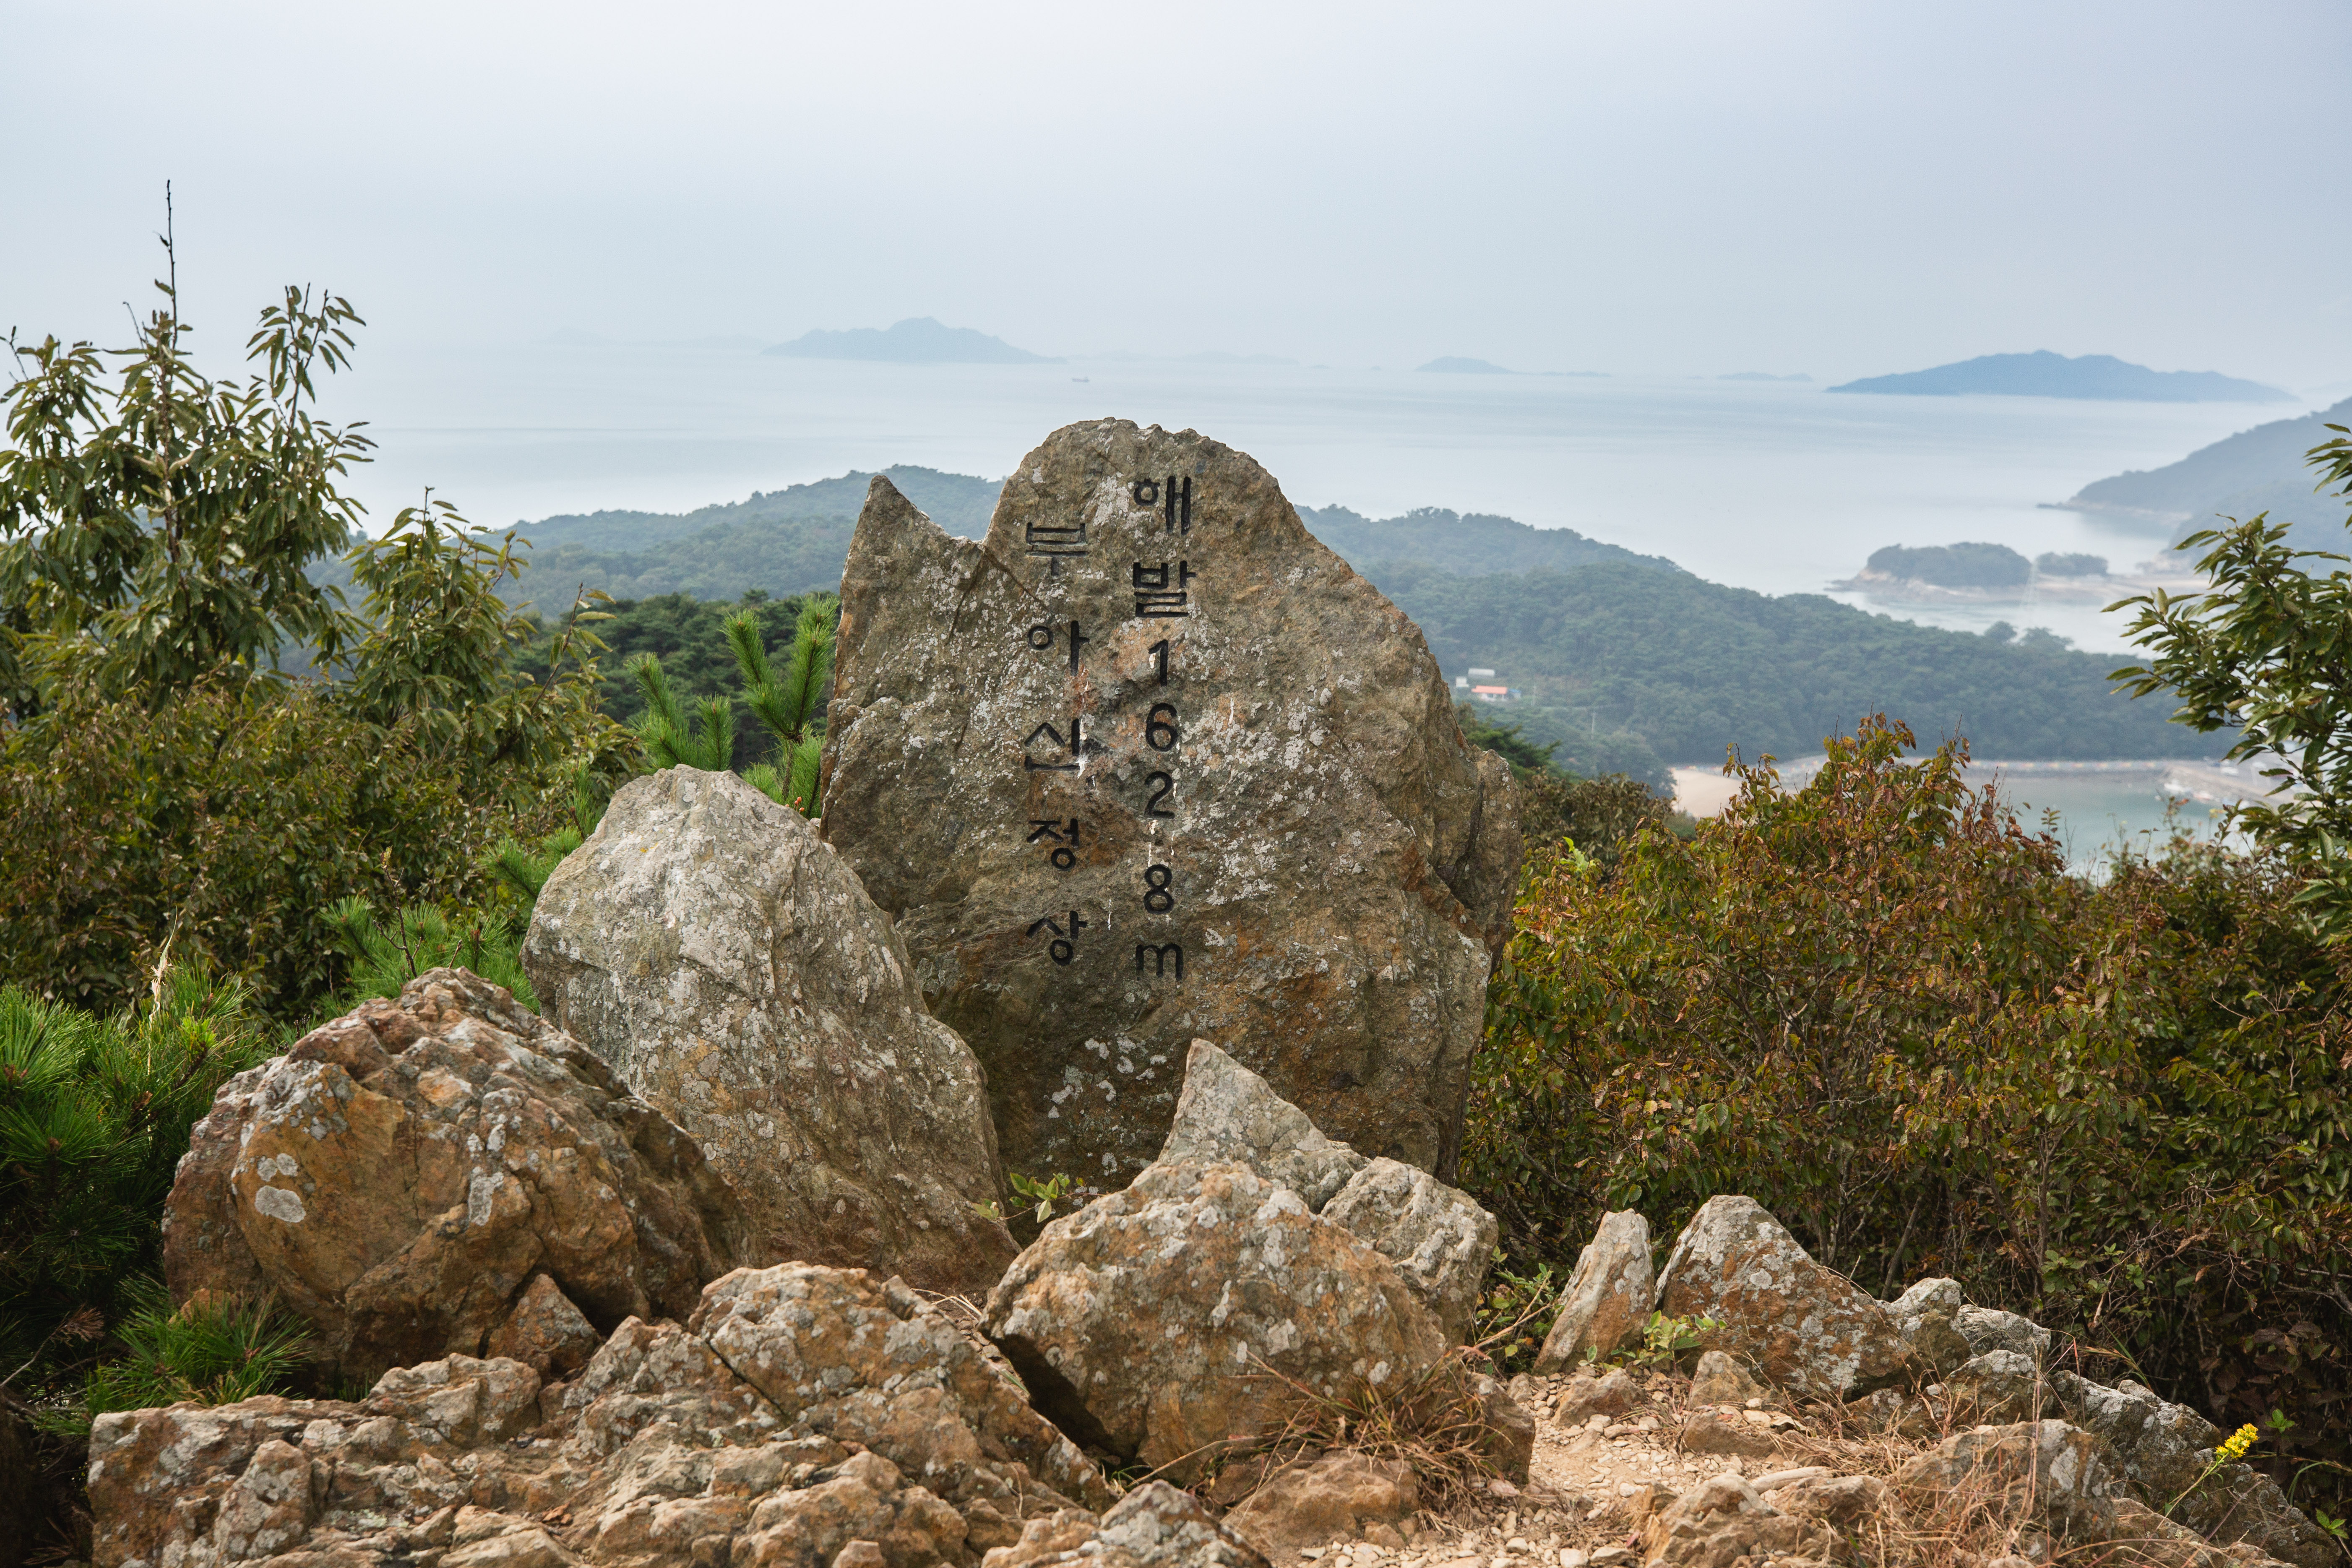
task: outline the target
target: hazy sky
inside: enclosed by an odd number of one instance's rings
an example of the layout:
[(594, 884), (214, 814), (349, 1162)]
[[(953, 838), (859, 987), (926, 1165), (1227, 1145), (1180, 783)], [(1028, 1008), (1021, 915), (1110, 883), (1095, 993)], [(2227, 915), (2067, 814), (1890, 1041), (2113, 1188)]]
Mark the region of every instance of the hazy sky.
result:
[(2043, 346), (2323, 388), (2352, 374), (2352, 5), (2343, 0), (2208, 3), (1288, 5), (497, 4), (0, 2), (0, 328), (113, 338), (152, 272), (164, 180), (174, 181), (189, 312), (226, 348), (280, 281), (315, 279), (352, 298), (378, 340), (415, 347), (465, 335), (522, 340), (569, 327), (628, 337), (793, 334), (931, 314), (1042, 352), (1232, 350), (1363, 365), (1465, 353), (1523, 368), (1702, 374), (1750, 369), (1842, 377)]

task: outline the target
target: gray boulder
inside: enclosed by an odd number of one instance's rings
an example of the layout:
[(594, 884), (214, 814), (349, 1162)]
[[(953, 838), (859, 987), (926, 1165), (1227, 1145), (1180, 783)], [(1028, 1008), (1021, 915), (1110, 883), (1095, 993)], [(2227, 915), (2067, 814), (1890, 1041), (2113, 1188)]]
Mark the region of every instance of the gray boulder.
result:
[(1899, 1333), (1925, 1373), (1937, 1376), (1955, 1369), (1977, 1353), (1955, 1322), (1965, 1305), (1959, 1283), (1948, 1278), (1932, 1278), (1916, 1282), (1887, 1307)]
[(1944, 1384), (1957, 1417), (1974, 1423), (2003, 1425), (2040, 1419), (2058, 1409), (2057, 1395), (2036, 1361), (2015, 1351), (1992, 1351), (1972, 1358), (1945, 1375)]
[(1583, 1247), (1563, 1296), (1562, 1306), (1534, 1365), (1538, 1375), (1570, 1372), (1593, 1357), (1606, 1355), (1642, 1337), (1655, 1291), (1647, 1219), (1633, 1210), (1605, 1214), (1593, 1239)]
[(1238, 1162), (1298, 1194), (1311, 1211), (1318, 1212), (1370, 1162), (1345, 1144), (1328, 1139), (1301, 1110), (1282, 1098), (1259, 1076), (1207, 1040), (1196, 1039), (1189, 1047), (1182, 1088), (1169, 1132), (1155, 1163)]
[(1003, 1223), (974, 1212), (999, 1196), (1000, 1173), (980, 1066), (954, 1032), (926, 1013), (903, 943), (847, 866), (801, 816), (734, 775), (673, 768), (624, 785), (592, 837), (561, 864), (541, 890), (521, 956), (548, 1016), (613, 1065), (635, 1091), (689, 1132), (744, 1203), (759, 1232), (763, 1258), (866, 1268), (943, 1292), (984, 1293), (1017, 1251)]
[(1333, 1138), (1452, 1179), (1490, 967), (1507, 933), (1520, 851), (1515, 791), (1501, 759), (1463, 740), (1448, 689), (1420, 630), (1306, 529), (1271, 475), (1244, 454), (1200, 436), (1104, 418), (1059, 429), (1013, 468), (983, 542), (950, 539), (881, 478), (873, 483), (847, 560), (825, 765), (824, 830), (902, 934), (932, 1012), (967, 1040), (983, 1066), (1005, 1163), (1115, 1186), (1156, 1159), (1174, 1115), (1179, 1068), (1193, 1038), (1215, 1038)]
[(1498, 1236), (1497, 1220), (1465, 1194), (1439, 1182), (1426, 1172), (1386, 1158), (1372, 1161), (1349, 1181), (1322, 1210), (1323, 1218), (1348, 1230), (1392, 1261), (1404, 1283), (1435, 1315), (1449, 1342), (1465, 1343), (1475, 1331), (1478, 1302)]
[(1996, 1310), (1964, 1305), (1954, 1314), (1953, 1324), (1966, 1342), (1972, 1356), (1997, 1351), (2013, 1352), (2039, 1362), (2046, 1357), (2052, 1340), (2050, 1331), (2021, 1315)]
[(1763, 1206), (1745, 1196), (1719, 1195), (1704, 1204), (1678, 1238), (1659, 1280), (1659, 1307), (1672, 1317), (1717, 1319), (1723, 1324), (1712, 1342), (1754, 1368), (1764, 1381), (1806, 1397), (1843, 1399), (1906, 1380), (1916, 1370), (1910, 1352), (1886, 1308), (1850, 1280), (1817, 1264)]
[(2328, 1568), (2341, 1560), (2332, 1538), (2291, 1504), (2275, 1481), (2242, 1462), (2226, 1465), (2209, 1477), (2204, 1474), (2224, 1433), (2195, 1411), (2167, 1401), (2128, 1379), (2112, 1388), (2062, 1371), (2050, 1379), (2071, 1422), (2105, 1443), (2122, 1476), (2145, 1501), (2210, 1540), (2220, 1543), (2248, 1542), (2276, 1559), (2305, 1568)]

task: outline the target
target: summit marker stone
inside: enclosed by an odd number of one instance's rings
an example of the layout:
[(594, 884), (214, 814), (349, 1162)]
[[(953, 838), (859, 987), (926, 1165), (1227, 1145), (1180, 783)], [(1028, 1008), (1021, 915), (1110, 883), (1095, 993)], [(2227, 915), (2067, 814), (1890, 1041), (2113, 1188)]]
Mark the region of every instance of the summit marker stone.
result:
[(985, 542), (950, 538), (880, 478), (872, 484), (847, 563), (825, 764), (824, 832), (896, 922), (931, 1012), (967, 1040), (983, 1067), (1006, 1167), (1118, 1186), (1152, 1163), (1170, 1127), (1191, 1041), (1211, 1039), (1354, 1151), (1452, 1176), (1489, 965), (1506, 938), (1520, 851), (1517, 805), (1507, 766), (1463, 740), (1447, 689), (1418, 628), (1305, 529), (1271, 475), (1246, 455), (1195, 434), (1104, 419), (1057, 430), (1008, 478)]

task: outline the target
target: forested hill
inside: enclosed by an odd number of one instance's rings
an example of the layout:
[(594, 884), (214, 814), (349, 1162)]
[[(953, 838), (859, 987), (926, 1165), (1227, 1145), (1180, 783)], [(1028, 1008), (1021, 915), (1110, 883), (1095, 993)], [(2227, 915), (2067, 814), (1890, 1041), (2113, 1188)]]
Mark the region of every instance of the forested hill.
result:
[(2069, 503), (2088, 510), (2120, 512), (2173, 525), (2175, 540), (2189, 532), (2215, 526), (2220, 517), (2250, 518), (2261, 511), (2294, 525), (2296, 544), (2307, 549), (2344, 550), (2344, 505), (2316, 494), (2304, 454), (2332, 437), (2327, 425), (2352, 426), (2352, 398), (2316, 414), (2266, 423), (2211, 444), (2153, 471), (2130, 471), (2085, 485)]
[(1471, 575), (1548, 569), (1563, 570), (1607, 561), (1678, 571), (1673, 562), (1597, 541), (1566, 528), (1539, 528), (1492, 514), (1459, 514), (1444, 509), (1421, 508), (1391, 519), (1370, 520), (1345, 507), (1297, 508), (1302, 520), (1317, 537), (1360, 571), (1366, 563), (1402, 560), (1421, 562), (1446, 572)]
[[(627, 600), (678, 592), (707, 599), (736, 599), (750, 589), (782, 595), (836, 588), (871, 474), (856, 472), (680, 514), (619, 511), (555, 516), (520, 528), (531, 545), (530, 565), (518, 594), (543, 605), (558, 595), (566, 603), (580, 584)], [(1298, 509), (1308, 529), (1352, 563), (1391, 559), (1414, 560), (1450, 572), (1471, 574), (1570, 568), (1609, 560), (1675, 571), (1674, 563), (1588, 538), (1568, 529), (1540, 529), (1504, 517), (1424, 508), (1389, 519), (1370, 519), (1344, 507)], [(971, 539), (985, 535), (1001, 482), (916, 467), (897, 467), (884, 473), (947, 531)]]
[(1935, 629), (1854, 609), (1817, 595), (1769, 596), (1681, 574), (1611, 562), (1568, 572), (1463, 577), (1418, 563), (1381, 563), (1367, 574), (1421, 626), (1448, 674), (1478, 664), (1526, 696), (1495, 710), (1539, 742), (1561, 741), (1558, 760), (1578, 773), (1621, 771), (1656, 780), (1667, 764), (1719, 764), (1727, 744), (1788, 758), (1819, 752), (1825, 734), (1851, 732), (1861, 717), (1881, 710), (1911, 724), (1924, 742), (1963, 732), (1979, 756), (2014, 760), (2143, 758), (2218, 754), (2228, 742), (2168, 722), (2172, 706), (2158, 697), (2134, 701), (2110, 691), (2106, 673), (2126, 659), (2074, 651), (2045, 632), (2013, 640)]

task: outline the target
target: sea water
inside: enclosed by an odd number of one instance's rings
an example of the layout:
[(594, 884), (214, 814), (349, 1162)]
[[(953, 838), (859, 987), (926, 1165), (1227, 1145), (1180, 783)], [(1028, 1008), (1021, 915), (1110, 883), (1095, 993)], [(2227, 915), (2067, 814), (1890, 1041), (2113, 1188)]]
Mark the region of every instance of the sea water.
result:
[[(1577, 377), (1129, 361), (1003, 365), (898, 365), (764, 356), (752, 345), (598, 343), (376, 349), (363, 342), (360, 365), (331, 391), (333, 412), (369, 419), (382, 450), (354, 486), (381, 521), (430, 484), (478, 522), (499, 524), (602, 508), (678, 511), (848, 471), (906, 463), (1000, 478), (1050, 430), (1075, 420), (1113, 416), (1207, 434), (1257, 458), (1299, 505), (1343, 505), (1376, 518), (1423, 506), (1500, 514), (1666, 557), (1705, 578), (1768, 593), (1825, 592), (1882, 545), (1993, 541), (2024, 552), (2089, 552), (2123, 572), (2165, 553), (2163, 531), (2043, 507), (2110, 473), (2161, 466), (2230, 433), (2300, 411), (2289, 405), (2130, 404), (2019, 397), (1917, 397), (1832, 394), (1815, 384), (1631, 375)], [(2121, 620), (2090, 605), (1901, 607), (1906, 617), (1975, 630), (1999, 620), (2049, 626), (2088, 648), (2122, 649)]]
[[(369, 420), (381, 451), (353, 485), (379, 526), (429, 486), (478, 523), (499, 525), (600, 508), (678, 511), (833, 475), (905, 463), (999, 478), (1054, 427), (1106, 415), (1199, 431), (1249, 452), (1276, 475), (1293, 501), (1385, 516), (1423, 506), (1500, 514), (1663, 556), (1707, 579), (1768, 593), (1826, 592), (1882, 545), (1990, 541), (2026, 553), (2090, 552), (2125, 573), (2164, 554), (2164, 531), (2047, 507), (2110, 473), (2160, 466), (2232, 432), (2301, 411), (2293, 405), (2112, 403), (2022, 397), (1917, 397), (1832, 394), (1815, 384), (1635, 374), (1573, 377), (1104, 359), (1016, 365), (902, 365), (763, 356), (753, 343), (362, 344), (361, 363), (331, 388), (330, 413)], [(1957, 628), (2045, 626), (2090, 650), (2125, 652), (2124, 619), (2090, 605), (1894, 607), (1836, 593), (1845, 602)], [(2042, 781), (2078, 848), (2159, 821), (2161, 802), (2100, 784), (2062, 803)]]

